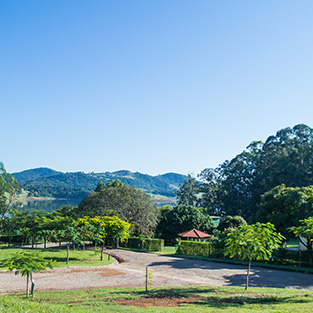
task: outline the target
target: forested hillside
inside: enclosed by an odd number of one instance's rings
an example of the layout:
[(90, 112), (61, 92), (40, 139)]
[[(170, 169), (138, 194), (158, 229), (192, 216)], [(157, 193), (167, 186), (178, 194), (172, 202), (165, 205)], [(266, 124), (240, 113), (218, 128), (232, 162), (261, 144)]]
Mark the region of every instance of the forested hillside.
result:
[(127, 185), (142, 189), (149, 193), (170, 197), (175, 197), (175, 193), (185, 177), (184, 175), (173, 173), (169, 173), (156, 176), (151, 176), (146, 174), (136, 173), (124, 170), (111, 173), (110, 172), (100, 173), (91, 173), (75, 172), (63, 173), (47, 168), (36, 168), (12, 174), (20, 183), (22, 188), (30, 192), (30, 196), (43, 196), (47, 197), (81, 199), (85, 197), (89, 193), (94, 190), (98, 183), (101, 181), (105, 183), (114, 180), (118, 179)]

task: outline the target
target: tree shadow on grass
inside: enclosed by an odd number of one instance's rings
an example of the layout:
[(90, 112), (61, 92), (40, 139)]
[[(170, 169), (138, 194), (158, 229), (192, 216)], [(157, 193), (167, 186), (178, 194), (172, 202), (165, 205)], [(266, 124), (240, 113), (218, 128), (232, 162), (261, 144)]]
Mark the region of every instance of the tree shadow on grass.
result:
[[(200, 297), (203, 299), (197, 299), (191, 304), (211, 308), (218, 308), (222, 309), (231, 308), (235, 309), (243, 305), (250, 305), (257, 304), (261, 305), (282, 304), (298, 304), (313, 303), (313, 294), (302, 293), (298, 295), (286, 296), (272, 295), (269, 293), (265, 294), (260, 292), (245, 292), (243, 289), (242, 292), (220, 290), (214, 287), (207, 287), (197, 288), (198, 287), (189, 288), (171, 287), (173, 288), (164, 288), (150, 289), (149, 293), (146, 293), (144, 289), (138, 290), (134, 290), (130, 289), (129, 292), (126, 290), (116, 291), (111, 295), (115, 298), (131, 297), (138, 298), (144, 297), (147, 298), (174, 298), (187, 298)], [(177, 306), (183, 306), (186, 304), (182, 303)], [(189, 306), (191, 303), (187, 302)]]
[[(67, 259), (66, 257), (46, 257), (43, 259), (48, 260), (46, 261), (53, 259), (51, 260), (55, 261), (59, 263), (66, 263)], [(74, 257), (70, 257), (69, 262), (70, 260), (70, 263), (74, 261), (84, 261), (82, 260)]]

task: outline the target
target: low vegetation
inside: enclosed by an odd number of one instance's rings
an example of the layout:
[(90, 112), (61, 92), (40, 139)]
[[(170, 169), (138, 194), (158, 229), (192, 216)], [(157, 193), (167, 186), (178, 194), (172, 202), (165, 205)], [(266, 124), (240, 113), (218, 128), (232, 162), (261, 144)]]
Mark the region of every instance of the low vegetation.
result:
[(91, 312), (197, 312), (221, 312), (225, 313), (232, 312), (311, 312), (313, 304), (313, 292), (309, 291), (266, 288), (251, 288), (248, 292), (238, 287), (174, 287), (170, 288), (150, 288), (148, 296), (143, 288), (107, 289), (97, 289), (87, 290), (38, 292), (35, 299), (26, 300), (23, 294), (13, 294), (4, 296), (0, 296), (0, 312), (30, 312), (34, 313), (41, 312), (82, 312), (86, 313)]

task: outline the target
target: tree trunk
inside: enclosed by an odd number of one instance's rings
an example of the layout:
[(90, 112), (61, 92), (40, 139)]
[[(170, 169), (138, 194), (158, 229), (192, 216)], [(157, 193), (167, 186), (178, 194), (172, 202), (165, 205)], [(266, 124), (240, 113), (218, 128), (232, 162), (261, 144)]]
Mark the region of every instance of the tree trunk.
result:
[(26, 298), (29, 298), (29, 273), (27, 273), (26, 282)]
[(246, 283), (245, 290), (247, 290), (249, 285), (249, 277), (251, 265), (251, 259), (249, 259), (249, 263), (246, 277)]
[(66, 265), (70, 264), (69, 263), (69, 254), (70, 244), (71, 243), (67, 242), (67, 258)]
[(102, 262), (103, 258), (104, 248), (105, 241), (103, 240), (101, 251), (100, 261), (101, 260)]
[(44, 249), (46, 249), (47, 240), (45, 238), (44, 241)]

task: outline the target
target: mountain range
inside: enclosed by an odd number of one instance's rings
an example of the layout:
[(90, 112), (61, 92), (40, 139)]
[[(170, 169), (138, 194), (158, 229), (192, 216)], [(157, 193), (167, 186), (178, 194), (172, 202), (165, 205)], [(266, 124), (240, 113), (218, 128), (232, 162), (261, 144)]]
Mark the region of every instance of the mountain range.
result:
[(124, 170), (113, 172), (98, 173), (70, 172), (65, 173), (48, 168), (41, 167), (18, 172), (12, 174), (19, 183), (23, 189), (27, 191), (29, 196), (42, 197), (47, 197), (73, 199), (82, 199), (88, 194), (93, 191), (100, 181), (104, 183), (117, 179), (121, 180), (124, 184), (141, 189), (157, 198), (174, 198), (180, 185), (187, 176), (175, 173), (168, 173), (155, 176)]

